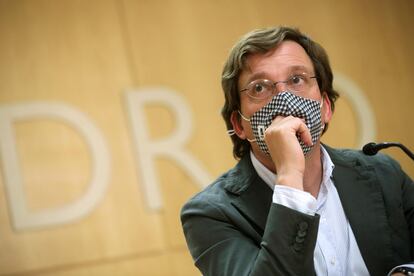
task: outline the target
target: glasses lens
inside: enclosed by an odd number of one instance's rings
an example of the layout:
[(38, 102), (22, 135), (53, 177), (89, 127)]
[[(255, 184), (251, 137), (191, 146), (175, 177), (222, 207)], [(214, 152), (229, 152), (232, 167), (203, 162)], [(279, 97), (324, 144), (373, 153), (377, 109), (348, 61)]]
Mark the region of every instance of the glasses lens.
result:
[(286, 83), (288, 88), (296, 92), (302, 92), (307, 91), (310, 87), (310, 78), (304, 73), (302, 74), (297, 74), (292, 76), (288, 79)]
[(248, 87), (248, 95), (253, 98), (256, 99), (265, 99), (269, 97), (272, 93), (273, 89), (273, 84), (271, 81), (267, 80), (256, 80), (252, 82), (251, 82)]

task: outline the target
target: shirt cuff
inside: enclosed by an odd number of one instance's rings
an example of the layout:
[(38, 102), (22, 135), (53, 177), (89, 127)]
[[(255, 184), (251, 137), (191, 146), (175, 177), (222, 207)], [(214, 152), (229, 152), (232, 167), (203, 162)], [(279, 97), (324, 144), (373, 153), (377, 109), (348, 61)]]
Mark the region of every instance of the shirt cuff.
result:
[(315, 215), (317, 206), (317, 201), (310, 193), (293, 188), (287, 186), (279, 185), (275, 185), (273, 195), (273, 203), (279, 204), (284, 206), (306, 214), (311, 215)]

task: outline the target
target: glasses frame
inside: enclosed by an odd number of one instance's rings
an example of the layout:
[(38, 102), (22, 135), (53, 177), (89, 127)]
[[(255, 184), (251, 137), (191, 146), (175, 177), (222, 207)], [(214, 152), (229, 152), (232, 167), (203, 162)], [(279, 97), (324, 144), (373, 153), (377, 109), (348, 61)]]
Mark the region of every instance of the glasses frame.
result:
[[(314, 76), (308, 76), (308, 73), (304, 72), (302, 73), (294, 74), (290, 76), (287, 80), (273, 82), (273, 81), (266, 79), (257, 79), (252, 81), (247, 84), (245, 88), (239, 90), (239, 93), (247, 93), (248, 96), (253, 99), (258, 100), (264, 100), (268, 98), (269, 97), (263, 98), (255, 97), (250, 94), (249, 92), (254, 82), (261, 81), (267, 81), (271, 83), (272, 85), (272, 90), (270, 95), (273, 95), (276, 89), (277, 84), (281, 83), (288, 84), (294, 78), (299, 76), (300, 77), (309, 79), (317, 79), (317, 76), (313, 75)], [(292, 91), (295, 92), (301, 92), (299, 91)]]

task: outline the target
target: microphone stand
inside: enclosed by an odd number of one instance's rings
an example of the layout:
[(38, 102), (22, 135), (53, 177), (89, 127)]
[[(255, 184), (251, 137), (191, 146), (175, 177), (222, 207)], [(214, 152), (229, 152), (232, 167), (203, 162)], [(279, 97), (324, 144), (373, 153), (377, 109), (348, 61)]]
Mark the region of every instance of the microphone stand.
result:
[(379, 150), (391, 147), (397, 147), (404, 151), (413, 161), (414, 159), (414, 155), (407, 147), (400, 143), (392, 142), (374, 143), (373, 142), (366, 144), (363, 148), (363, 152), (368, 155), (375, 155)]

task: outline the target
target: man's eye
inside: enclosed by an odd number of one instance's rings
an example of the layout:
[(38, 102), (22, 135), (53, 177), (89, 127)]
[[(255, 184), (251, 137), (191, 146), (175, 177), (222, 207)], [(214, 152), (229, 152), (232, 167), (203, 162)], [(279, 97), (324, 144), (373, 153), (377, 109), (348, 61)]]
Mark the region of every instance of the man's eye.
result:
[(265, 91), (266, 89), (265, 85), (260, 83), (258, 83), (254, 85), (254, 92), (257, 93), (261, 93)]
[(296, 75), (297, 76), (292, 76), (290, 80), (292, 84), (296, 85), (301, 84), (304, 79), (302, 76)]

